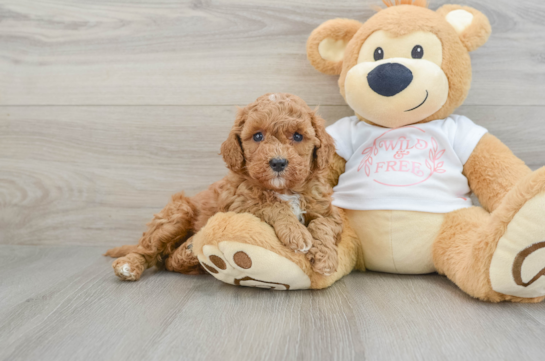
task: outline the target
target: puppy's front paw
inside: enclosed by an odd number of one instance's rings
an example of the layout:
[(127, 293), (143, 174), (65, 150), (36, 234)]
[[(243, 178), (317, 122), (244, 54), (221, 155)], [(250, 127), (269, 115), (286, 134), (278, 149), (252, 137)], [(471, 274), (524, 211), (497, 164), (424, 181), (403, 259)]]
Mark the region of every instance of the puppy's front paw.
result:
[(297, 252), (307, 253), (312, 246), (313, 242), (313, 237), (309, 232), (306, 227), (298, 223), (294, 226), (287, 225), (282, 225), (275, 229), (278, 237), (283, 244), (289, 248)]
[(331, 275), (337, 271), (338, 263), (338, 255), (336, 246), (331, 242), (323, 242), (319, 240), (315, 240), (314, 244), (306, 255), (306, 257), (310, 262), (312, 266), (313, 271), (320, 274), (327, 276)]
[(114, 269), (115, 274), (122, 280), (127, 281), (135, 281), (139, 280), (144, 270), (144, 262), (143, 258), (139, 255), (130, 254), (114, 261), (112, 265)]

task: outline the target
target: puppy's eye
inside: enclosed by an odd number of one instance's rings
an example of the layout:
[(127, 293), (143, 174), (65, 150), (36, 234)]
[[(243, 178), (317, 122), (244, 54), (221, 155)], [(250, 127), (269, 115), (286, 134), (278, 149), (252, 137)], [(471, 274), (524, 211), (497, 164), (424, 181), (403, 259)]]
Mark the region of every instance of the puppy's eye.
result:
[(253, 134), (253, 140), (257, 142), (261, 142), (262, 141), (264, 137), (262, 133), (260, 132)]
[(300, 135), (302, 134), (296, 132), (293, 136), (293, 140), (297, 142), (301, 142), (303, 139), (303, 135)]
[(424, 52), (423, 48), (419, 45), (416, 45), (412, 50), (411, 56), (415, 59), (420, 59), (424, 56)]
[(375, 49), (374, 54), (374, 59), (375, 61), (382, 60), (384, 57), (384, 52), (382, 48), (380, 47), (379, 47)]

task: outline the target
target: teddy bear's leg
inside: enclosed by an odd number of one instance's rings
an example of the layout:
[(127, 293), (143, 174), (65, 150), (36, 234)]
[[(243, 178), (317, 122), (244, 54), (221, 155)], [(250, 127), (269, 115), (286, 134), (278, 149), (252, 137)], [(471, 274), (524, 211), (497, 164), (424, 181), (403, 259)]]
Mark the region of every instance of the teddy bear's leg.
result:
[(545, 223), (542, 218), (545, 213), (545, 167), (521, 180), (504, 198), (499, 206), (490, 214), (480, 208), (474, 207), (453, 212), (447, 215), (439, 235), (434, 244), (434, 261), (438, 271), (446, 275), (463, 290), (472, 296), (488, 301), (541, 302), (545, 297)]
[[(217, 213), (193, 238), (193, 245), (192, 250), (204, 268), (217, 279), (230, 284), (274, 289), (279, 290), (314, 289), (326, 288), (343, 276), (349, 273), (356, 265), (359, 250), (358, 241), (354, 233), (349, 227), (345, 229), (342, 239), (338, 245), (339, 263), (337, 271), (328, 277), (313, 272), (309, 262), (303, 253), (297, 253), (281, 244), (277, 238), (273, 228), (253, 215), (229, 213)], [(363, 266), (358, 264), (358, 268), (362, 270)]]

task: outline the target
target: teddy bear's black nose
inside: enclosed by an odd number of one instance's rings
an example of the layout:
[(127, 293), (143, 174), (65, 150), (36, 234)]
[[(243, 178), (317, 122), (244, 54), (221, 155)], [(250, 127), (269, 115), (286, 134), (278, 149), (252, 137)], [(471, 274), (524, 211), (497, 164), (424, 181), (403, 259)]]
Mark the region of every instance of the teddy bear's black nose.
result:
[(378, 94), (383, 96), (390, 97), (399, 93), (409, 86), (413, 79), (413, 75), (410, 69), (399, 63), (386, 63), (376, 67), (376, 68), (369, 73), (367, 77), (368, 83), (371, 89)]
[(278, 172), (280, 172), (284, 170), (288, 164), (288, 160), (283, 158), (274, 158), (269, 161), (269, 164), (273, 171)]

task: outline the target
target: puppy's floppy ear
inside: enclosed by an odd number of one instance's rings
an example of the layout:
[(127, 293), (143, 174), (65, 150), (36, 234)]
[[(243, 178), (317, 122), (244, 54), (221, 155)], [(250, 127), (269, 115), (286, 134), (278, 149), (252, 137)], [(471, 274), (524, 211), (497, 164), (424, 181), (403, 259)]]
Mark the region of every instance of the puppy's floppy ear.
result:
[(333, 138), (326, 132), (325, 127), (325, 121), (320, 117), (313, 112), (312, 111), (311, 118), (311, 122), (315, 132), (320, 144), (316, 146), (314, 153), (314, 159), (316, 166), (319, 170), (323, 170), (327, 168), (332, 157), (336, 150)]
[(337, 75), (341, 74), (345, 49), (348, 43), (363, 24), (355, 20), (345, 19), (334, 19), (325, 22), (315, 29), (311, 34), (307, 41), (307, 57), (313, 67), (323, 73), (330, 75)]
[(247, 108), (239, 108), (235, 122), (228, 136), (227, 140), (222, 143), (221, 148), (221, 153), (225, 162), (230, 170), (237, 173), (241, 173), (245, 161), (240, 136), (248, 112)]
[(491, 26), (487, 17), (482, 13), (477, 10), (470, 7), (457, 5), (445, 5), (437, 10), (438, 14), (444, 17), (447, 22), (452, 26), (458, 34), (462, 42), (468, 51), (473, 51), (480, 47), (486, 43), (491, 33)]

